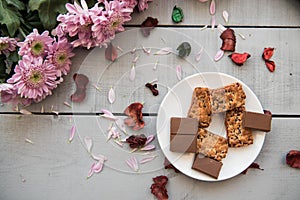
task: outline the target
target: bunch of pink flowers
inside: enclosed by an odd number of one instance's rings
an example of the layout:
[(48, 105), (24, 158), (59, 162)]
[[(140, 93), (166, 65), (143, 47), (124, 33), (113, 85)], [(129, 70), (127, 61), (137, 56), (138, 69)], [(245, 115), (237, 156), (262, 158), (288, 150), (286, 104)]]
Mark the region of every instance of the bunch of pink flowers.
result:
[(93, 7), (89, 9), (85, 0), (81, 0), (81, 6), (75, 2), (73, 4), (67, 3), (66, 6), (68, 13), (59, 15), (57, 19), (60, 23), (54, 32), (59, 37), (69, 36), (72, 40), (71, 44), (75, 47), (80, 46), (86, 47), (88, 49), (92, 47), (101, 46), (105, 46), (114, 38), (116, 33), (124, 30), (123, 24), (126, 22), (131, 20), (131, 14), (135, 6), (137, 6), (140, 12), (148, 8), (148, 2), (153, 0), (115, 0), (111, 1), (105, 0), (99, 0)]
[(31, 104), (33, 102), (39, 102), (52, 93), (52, 90), (57, 87), (58, 84), (62, 82), (62, 76), (67, 74), (70, 70), (71, 63), (70, 58), (75, 55), (72, 52), (72, 46), (66, 38), (62, 38), (56, 39), (50, 36), (48, 31), (44, 31), (41, 35), (35, 28), (32, 33), (27, 36), (24, 42), (19, 42), (16, 44), (20, 47), (18, 53), (22, 58), (15, 67), (13, 76), (7, 80), (7, 83), (0, 85), (1, 97), (3, 103), (7, 103), (27, 105)]

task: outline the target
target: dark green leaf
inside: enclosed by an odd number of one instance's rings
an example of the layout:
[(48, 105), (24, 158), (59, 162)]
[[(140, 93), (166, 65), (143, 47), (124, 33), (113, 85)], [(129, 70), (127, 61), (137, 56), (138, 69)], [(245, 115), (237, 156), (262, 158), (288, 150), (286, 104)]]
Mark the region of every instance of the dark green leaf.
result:
[(0, 3), (0, 24), (4, 24), (6, 27), (10, 36), (13, 37), (15, 34), (20, 25), (20, 19), (19, 21), (20, 14), (18, 11), (7, 6), (7, 4), (5, 1), (1, 0)]
[(191, 46), (188, 42), (184, 42), (180, 44), (177, 49), (179, 51), (178, 54), (180, 57), (184, 57), (189, 56), (189, 55), (191, 51)]
[(6, 1), (8, 5), (12, 5), (13, 6), (19, 10), (24, 10), (25, 8), (25, 4), (22, 2), (18, 0), (6, 0)]

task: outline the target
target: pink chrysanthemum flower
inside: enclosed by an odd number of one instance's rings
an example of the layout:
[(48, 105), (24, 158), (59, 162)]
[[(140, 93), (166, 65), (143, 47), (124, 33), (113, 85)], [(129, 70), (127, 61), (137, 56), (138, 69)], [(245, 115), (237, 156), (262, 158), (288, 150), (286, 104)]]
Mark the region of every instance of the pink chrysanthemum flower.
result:
[(148, 9), (148, 2), (152, 2), (154, 0), (138, 0), (138, 8), (140, 12), (145, 10)]
[(41, 35), (38, 33), (37, 29), (33, 29), (33, 32), (31, 33), (26, 37), (24, 42), (19, 42), (18, 45), (20, 47), (19, 51), (19, 55), (24, 56), (22, 55), (40, 56), (44, 57), (47, 53), (49, 49), (49, 46), (52, 45), (53, 41), (53, 38), (50, 37), (48, 31), (44, 31)]
[(15, 51), (17, 43), (17, 40), (13, 38), (5, 37), (0, 37), (0, 55), (3, 54), (7, 55), (6, 56), (11, 52)]
[(15, 89), (13, 84), (9, 84), (6, 83), (2, 84), (0, 86), (1, 99), (2, 103), (9, 103), (13, 105), (17, 105), (20, 104), (24, 106), (30, 105), (32, 103), (32, 99), (21, 98), (20, 95), (17, 94), (17, 89)]
[(6, 81), (9, 83), (14, 84), (14, 88), (17, 89), (17, 93), (22, 97), (26, 98), (31, 99), (36, 102), (39, 102), (47, 96), (52, 94), (51, 90), (57, 87), (58, 82), (56, 75), (57, 71), (54, 65), (44, 60), (40, 57), (35, 57), (24, 55), (15, 68), (15, 74), (11, 78)]
[(50, 47), (49, 54), (47, 58), (52, 64), (56, 67), (57, 73), (56, 75), (59, 77), (63, 75), (67, 75), (67, 74), (70, 70), (71, 62), (70, 58), (74, 56), (76, 54), (72, 53), (72, 46), (68, 41), (66, 38), (61, 38), (57, 41), (59, 42), (54, 42), (53, 46)]

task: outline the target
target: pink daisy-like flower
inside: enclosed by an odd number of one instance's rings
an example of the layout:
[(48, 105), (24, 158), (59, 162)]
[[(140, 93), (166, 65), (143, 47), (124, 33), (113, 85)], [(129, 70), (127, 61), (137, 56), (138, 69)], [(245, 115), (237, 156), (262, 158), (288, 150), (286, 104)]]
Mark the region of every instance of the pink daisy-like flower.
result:
[(140, 12), (145, 10), (148, 9), (148, 2), (152, 2), (154, 0), (138, 0), (138, 8)]
[(49, 46), (52, 45), (53, 41), (53, 38), (50, 37), (48, 31), (44, 31), (41, 35), (38, 33), (37, 29), (33, 29), (33, 32), (31, 33), (26, 37), (24, 42), (19, 42), (18, 45), (20, 48), (18, 53), (22, 56), (24, 55), (39, 56), (40, 56), (44, 57), (47, 53), (49, 49)]
[(61, 38), (57, 41), (59, 42), (54, 42), (53, 46), (50, 47), (49, 54), (47, 58), (52, 64), (56, 67), (57, 73), (56, 75), (59, 77), (63, 75), (67, 75), (67, 74), (70, 70), (71, 62), (70, 58), (74, 56), (76, 54), (72, 53), (72, 46), (68, 41), (66, 38)]
[(15, 51), (17, 43), (17, 40), (14, 38), (4, 37), (0, 37), (0, 55), (3, 54), (7, 55), (6, 56), (11, 52)]
[(1, 99), (2, 103), (9, 103), (13, 105), (17, 105), (20, 104), (24, 106), (30, 105), (32, 103), (32, 99), (21, 98), (20, 95), (17, 94), (17, 90), (15, 89), (13, 84), (9, 84), (6, 83), (2, 84), (0, 86)]
[(57, 87), (58, 82), (56, 74), (57, 70), (53, 64), (43, 60), (41, 57), (35, 57), (24, 55), (15, 68), (15, 74), (11, 78), (6, 81), (9, 83), (14, 84), (14, 88), (17, 89), (17, 93), (22, 97), (26, 98), (31, 99), (36, 102), (39, 102), (47, 96), (52, 94), (51, 90)]

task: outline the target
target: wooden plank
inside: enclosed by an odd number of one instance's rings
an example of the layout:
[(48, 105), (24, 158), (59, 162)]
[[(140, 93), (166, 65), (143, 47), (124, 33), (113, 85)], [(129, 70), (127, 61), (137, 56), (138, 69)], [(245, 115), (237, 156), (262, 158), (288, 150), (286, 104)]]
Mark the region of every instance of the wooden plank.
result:
[[(279, 0), (261, 0), (245, 1), (241, 0), (229, 1), (215, 0), (216, 4), (216, 13), (215, 15), (217, 24), (225, 24), (222, 15), (223, 9), (229, 12), (229, 26), (295, 26), (299, 27), (300, 23), (300, 15), (299, 10), (300, 6), (300, 2), (296, 0), (283, 1)], [(149, 9), (141, 13), (134, 13), (132, 16), (132, 20), (127, 24), (134, 25), (139, 25), (149, 16), (157, 18), (159, 21), (159, 25), (168, 25), (181, 26), (183, 25), (202, 26), (211, 24), (211, 17), (209, 10), (210, 1), (205, 3), (201, 3), (197, 0), (180, 1), (174, 0), (163, 1), (161, 0), (155, 0), (149, 4)], [(185, 16), (183, 22), (176, 24), (171, 21), (172, 9), (176, 5), (182, 8)]]
[[(142, 156), (135, 153), (128, 153), (127, 148), (121, 149), (111, 142), (106, 142), (104, 132), (109, 124), (109, 121), (97, 117), (79, 116), (73, 118), (71, 122), (68, 116), (55, 117), (51, 116), (28, 116), (16, 117), (16, 115), (0, 115), (0, 122), (1, 129), (0, 136), (0, 195), (1, 199), (18, 199), (21, 195), (23, 200), (32, 199), (80, 199), (87, 198), (92, 200), (101, 197), (108, 199), (117, 199), (121, 194), (123, 199), (153, 199), (149, 189), (152, 182), (151, 178), (160, 175), (165, 175), (169, 177), (167, 188), (171, 199), (196, 199), (201, 197), (207, 199), (225, 198), (244, 199), (296, 199), (299, 195), (297, 184), (300, 176), (297, 170), (289, 167), (285, 164), (285, 155), (291, 149), (299, 149), (300, 138), (298, 132), (300, 126), (299, 119), (273, 119), (272, 132), (268, 133), (262, 150), (256, 161), (264, 170), (249, 169), (246, 175), (240, 175), (225, 181), (214, 183), (198, 181), (183, 175), (175, 173), (171, 170), (163, 170), (163, 156), (160, 150), (154, 151), (158, 156), (155, 160), (142, 166), (140, 172), (136, 173), (131, 172), (124, 162), (128, 156)], [(79, 139), (90, 136), (94, 142), (92, 152), (96, 154), (104, 154), (108, 158), (102, 171), (86, 181), (86, 176), (93, 162)], [(146, 125), (144, 130), (135, 133), (155, 133), (155, 118), (145, 117)], [(77, 128), (77, 132), (72, 143), (67, 143), (70, 127), (75, 124)], [(25, 143), (25, 138), (31, 139), (35, 144)], [(127, 129), (130, 134), (134, 133)], [(154, 144), (158, 144), (155, 139)]]
[[(88, 52), (84, 50), (78, 50), (74, 59), (72, 71), (69, 75), (65, 77), (65, 81), (55, 90), (53, 95), (40, 103), (30, 106), (28, 110), (39, 112), (43, 105), (45, 111), (50, 111), (51, 107), (60, 112), (86, 112), (90, 113), (99, 112), (103, 107), (118, 113), (122, 113), (126, 106), (135, 101), (144, 102), (145, 112), (156, 113), (160, 104), (168, 89), (178, 82), (175, 70), (177, 65), (181, 65), (183, 70), (183, 78), (199, 72), (222, 72), (234, 76), (246, 83), (256, 94), (265, 109), (269, 109), (276, 114), (300, 114), (300, 85), (298, 79), (300, 71), (298, 65), (300, 59), (297, 54), (300, 50), (298, 43), (299, 39), (300, 29), (233, 29), (238, 33), (245, 35), (246, 41), (237, 36), (236, 52), (250, 52), (251, 58), (241, 67), (235, 66), (227, 56), (229, 52), (218, 62), (213, 61), (214, 56), (221, 45), (218, 31), (205, 30), (201, 31), (196, 28), (188, 28), (168, 29), (158, 28), (153, 30), (150, 37), (144, 38), (140, 33), (139, 29), (134, 29), (118, 34), (113, 43), (122, 48), (123, 52), (119, 51), (119, 58), (113, 63), (104, 59), (104, 49), (96, 48)], [(83, 103), (74, 103), (71, 109), (63, 104), (64, 100), (70, 102), (69, 98), (76, 88), (71, 76), (76, 72), (85, 74), (91, 79), (87, 91), (87, 97)], [(273, 59), (277, 66), (274, 74), (268, 71), (261, 57), (264, 47), (276, 47)], [(191, 55), (184, 59), (178, 58), (176, 49), (180, 43), (185, 41), (191, 42), (192, 48)], [(148, 89), (144, 87), (145, 83), (158, 79), (159, 95), (155, 98)], [(132, 65), (132, 61), (136, 56), (140, 56), (135, 65), (136, 71), (136, 77), (134, 81), (129, 81), (129, 75)], [(107, 94), (111, 87), (114, 87), (117, 96), (115, 104), (108, 103)], [(173, 51), (170, 55), (152, 55), (162, 47), (172, 47)], [(195, 57), (203, 46), (204, 51), (200, 61), (196, 62)], [(151, 48), (151, 55), (146, 55), (141, 47)], [(0, 107), (1, 111), (12, 111), (9, 105)], [(130, 53), (134, 47), (138, 48), (134, 54)], [(101, 91), (95, 90), (94, 84), (99, 87)], [(158, 61), (156, 70), (152, 69)]]

